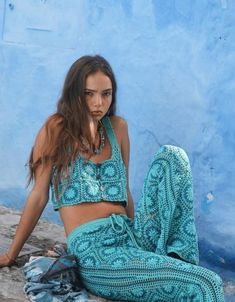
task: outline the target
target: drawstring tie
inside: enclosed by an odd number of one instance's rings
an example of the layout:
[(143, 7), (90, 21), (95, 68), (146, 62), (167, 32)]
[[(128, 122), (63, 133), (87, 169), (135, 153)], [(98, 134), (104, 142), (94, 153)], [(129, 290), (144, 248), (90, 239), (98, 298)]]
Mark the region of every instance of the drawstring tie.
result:
[(119, 214), (113, 214), (111, 215), (110, 216), (111, 224), (114, 231), (121, 234), (122, 233), (127, 232), (131, 239), (133, 244), (135, 245), (135, 247), (139, 249), (140, 247), (137, 242), (128, 224), (123, 216)]

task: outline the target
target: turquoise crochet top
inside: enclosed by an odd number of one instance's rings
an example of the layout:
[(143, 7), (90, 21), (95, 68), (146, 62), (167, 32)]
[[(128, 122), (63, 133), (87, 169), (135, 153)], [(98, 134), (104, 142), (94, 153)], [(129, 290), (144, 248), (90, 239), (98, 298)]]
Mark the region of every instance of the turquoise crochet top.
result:
[(102, 121), (105, 131), (110, 143), (112, 152), (111, 158), (103, 161), (97, 164), (90, 160), (85, 160), (80, 154), (76, 159), (73, 164), (69, 167), (70, 179), (69, 185), (65, 179), (60, 182), (58, 190), (59, 196), (59, 200), (56, 199), (55, 190), (53, 183), (53, 178), (55, 175), (56, 171), (52, 172), (51, 187), (51, 198), (55, 210), (65, 206), (74, 205), (85, 202), (99, 202), (103, 200), (122, 204), (126, 207), (128, 202), (127, 193), (127, 187), (126, 170), (118, 143), (109, 117), (104, 117)]

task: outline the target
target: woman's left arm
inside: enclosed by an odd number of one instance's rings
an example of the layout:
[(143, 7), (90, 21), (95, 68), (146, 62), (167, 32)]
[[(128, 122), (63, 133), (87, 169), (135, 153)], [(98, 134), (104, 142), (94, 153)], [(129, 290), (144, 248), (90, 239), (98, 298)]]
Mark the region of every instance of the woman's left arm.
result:
[(121, 119), (120, 122), (120, 130), (122, 139), (121, 140), (121, 151), (123, 160), (126, 167), (127, 181), (127, 185), (128, 201), (128, 205), (126, 208), (127, 216), (132, 219), (134, 218), (134, 205), (131, 193), (129, 187), (129, 166), (130, 148), (130, 144), (128, 132), (128, 127), (127, 122), (123, 119)]

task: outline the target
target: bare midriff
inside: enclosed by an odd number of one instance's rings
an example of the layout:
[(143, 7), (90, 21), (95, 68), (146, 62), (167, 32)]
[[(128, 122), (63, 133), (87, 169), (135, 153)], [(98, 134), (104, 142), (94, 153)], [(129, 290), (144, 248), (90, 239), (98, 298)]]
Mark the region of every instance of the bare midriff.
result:
[(94, 220), (98, 218), (104, 218), (109, 216), (114, 213), (117, 214), (127, 214), (124, 206), (118, 203), (114, 204), (109, 201), (102, 201), (100, 202), (87, 202), (81, 203), (77, 205), (71, 205), (60, 208), (59, 212), (64, 225), (66, 236), (74, 229), (80, 225), (89, 221)]

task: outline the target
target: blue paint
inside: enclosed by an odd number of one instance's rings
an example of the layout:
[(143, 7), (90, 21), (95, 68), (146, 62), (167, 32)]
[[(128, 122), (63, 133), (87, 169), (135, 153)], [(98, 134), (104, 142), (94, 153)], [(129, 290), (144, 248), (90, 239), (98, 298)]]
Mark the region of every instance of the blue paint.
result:
[[(117, 76), (118, 84), (118, 113), (128, 120), (131, 145), (130, 174), (130, 185), (136, 205), (139, 199), (144, 178), (156, 150), (163, 144), (173, 144), (183, 147), (189, 155), (194, 177), (195, 207), (195, 214), (200, 243), (201, 263), (218, 271), (227, 279), (234, 279), (235, 233), (234, 227), (235, 207), (235, 154), (234, 150), (235, 140), (234, 106), (235, 84), (235, 1), (224, 0), (192, 1), (171, 0), (129, 1), (74, 1), (67, 2), (49, 1), (24, 2), (17, 0), (13, 1), (0, 1), (0, 30), (2, 37), (0, 44), (0, 130), (0, 157), (5, 160), (0, 161), (0, 203), (21, 209), (26, 196), (25, 186), (27, 171), (24, 167), (36, 134), (48, 115), (53, 112), (60, 94), (65, 75), (72, 62), (80, 55), (100, 53), (109, 60)], [(58, 222), (59, 218), (49, 204), (44, 214), (48, 219)]]
[(120, 3), (124, 11), (124, 12), (128, 18), (132, 17), (133, 9), (133, 5), (132, 0), (127, 1), (125, 0), (120, 0)]
[(209, 214), (210, 212), (210, 208), (212, 205), (212, 203), (207, 199), (209, 198), (206, 198), (202, 200), (201, 207), (202, 211), (206, 214)]

